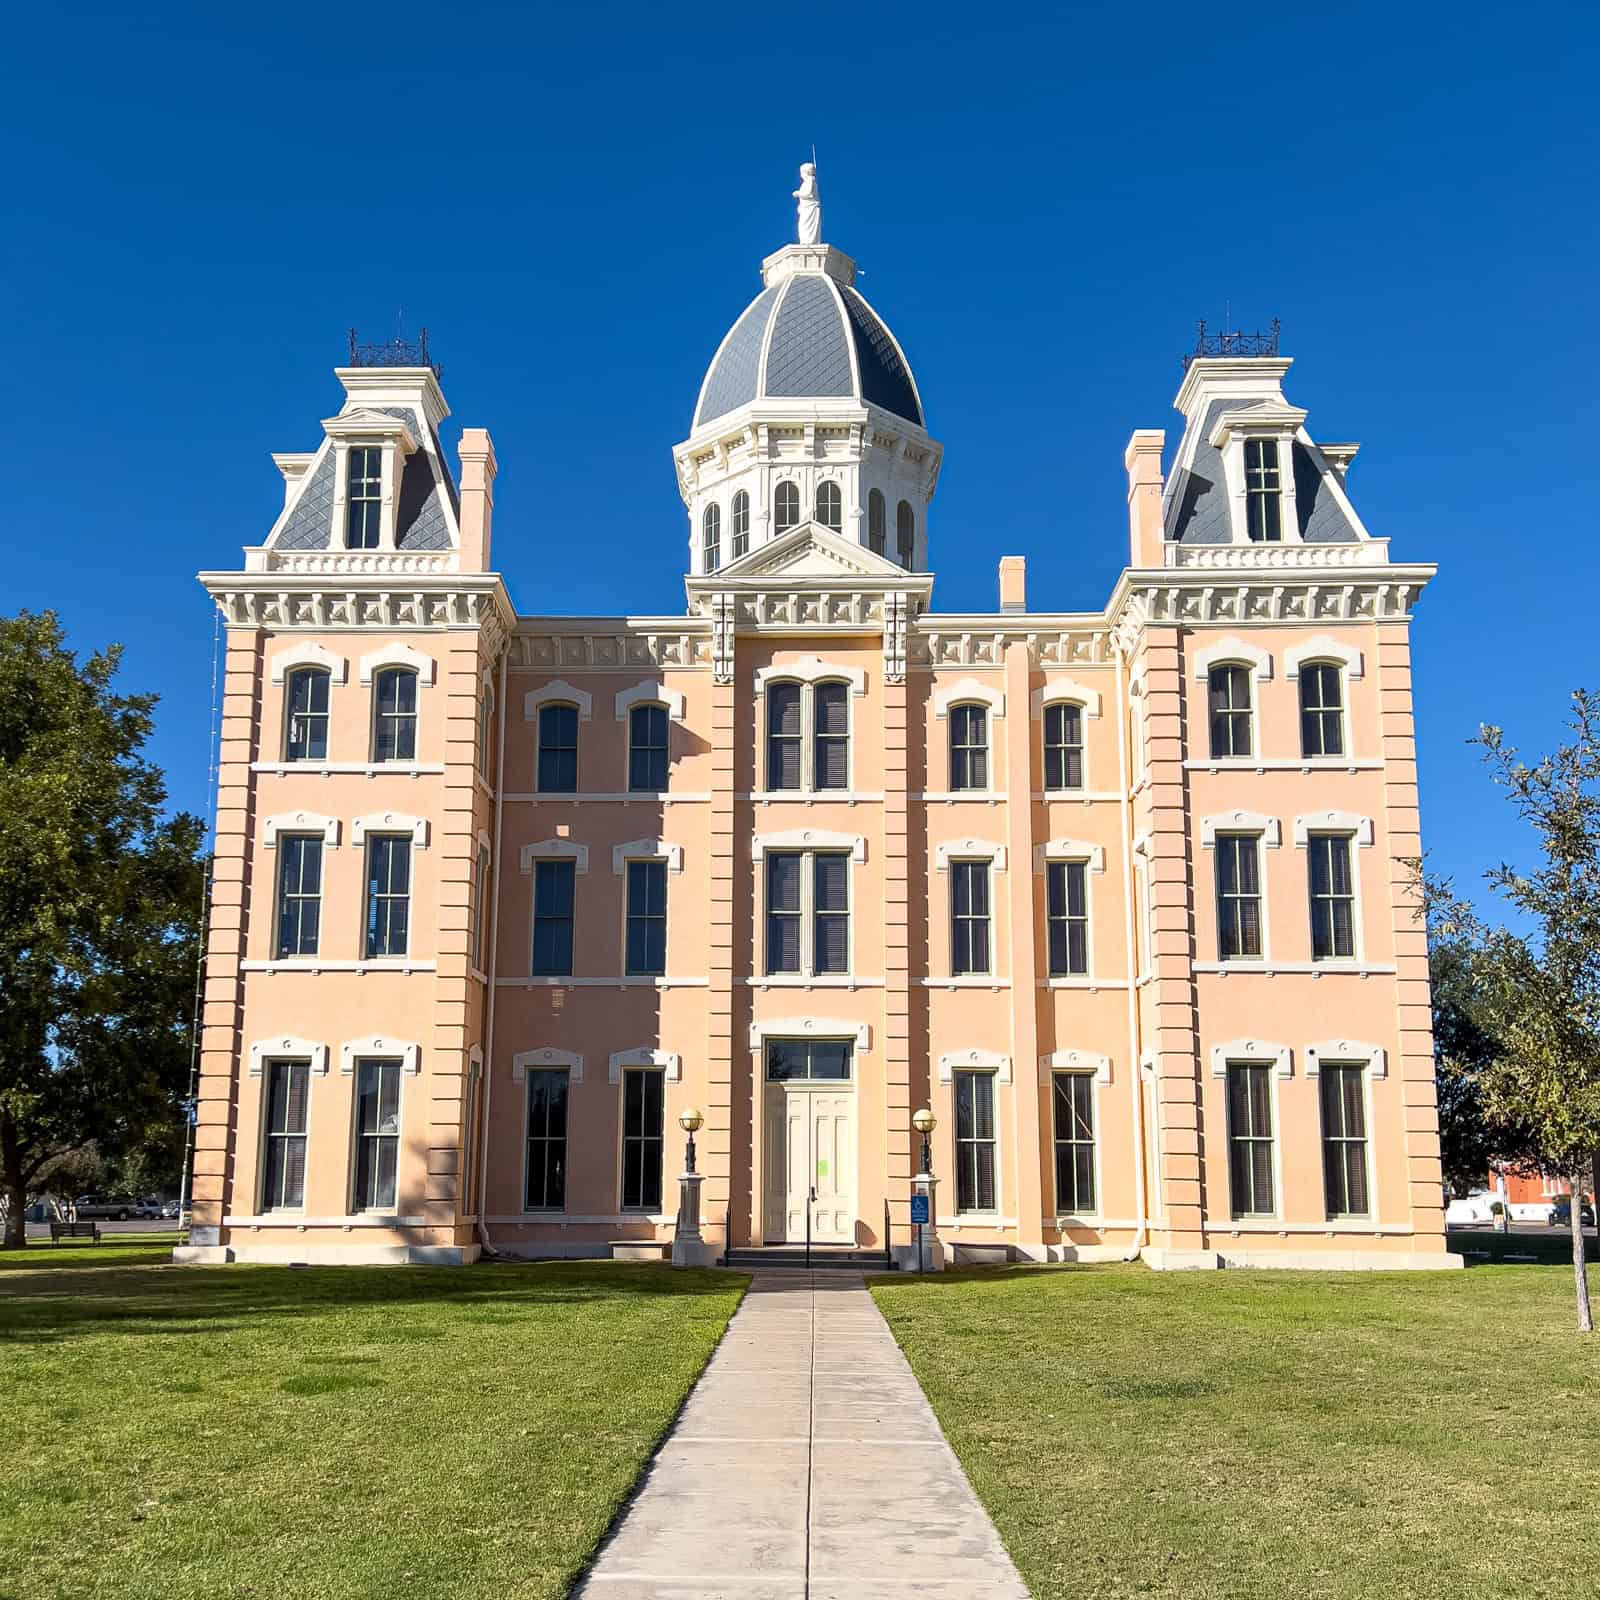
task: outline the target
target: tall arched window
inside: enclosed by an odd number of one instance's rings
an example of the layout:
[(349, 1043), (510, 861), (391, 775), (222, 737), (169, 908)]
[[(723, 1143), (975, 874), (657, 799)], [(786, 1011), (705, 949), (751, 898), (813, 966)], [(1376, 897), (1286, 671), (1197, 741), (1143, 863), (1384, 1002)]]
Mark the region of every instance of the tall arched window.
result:
[(374, 679), (374, 725), (373, 758), (374, 762), (411, 761), (416, 759), (417, 673), (410, 668), (394, 667), (381, 670)]
[(731, 555), (734, 560), (746, 554), (749, 546), (750, 506), (749, 494), (742, 490), (734, 495), (731, 507)]
[(868, 506), (868, 539), (869, 547), (875, 554), (886, 555), (886, 501), (880, 489), (873, 488), (869, 493)]
[(1338, 664), (1329, 661), (1303, 664), (1299, 673), (1302, 751), (1304, 757), (1321, 757), (1338, 756), (1344, 753), (1344, 724), (1341, 670)]
[(798, 487), (793, 481), (784, 480), (776, 486), (774, 501), (776, 533), (782, 534), (798, 525), (800, 518), (800, 495)]
[(1213, 760), (1252, 755), (1252, 713), (1249, 669), (1241, 665), (1219, 665), (1211, 668), (1208, 677), (1208, 700), (1210, 731), (1210, 752)]
[(292, 671), (288, 676), (286, 686), (287, 723), (285, 760), (290, 761), (325, 761), (327, 757), (330, 675), (326, 668), (304, 667)]
[(988, 715), (985, 706), (974, 704), (960, 704), (950, 709), (950, 752), (951, 790), (956, 791), (988, 789)]
[(494, 774), (494, 718), (495, 702), (493, 689), (485, 680), (482, 685), (479, 700), (478, 763), (480, 773), (487, 780), (492, 781)]
[(1054, 791), (1076, 789), (1083, 787), (1083, 750), (1082, 712), (1080, 706), (1070, 703), (1055, 703), (1044, 707), (1044, 730), (1045, 789)]
[(839, 531), (842, 527), (842, 497), (839, 485), (832, 482), (824, 482), (818, 486), (816, 496), (816, 520), (833, 531)]
[(572, 704), (555, 703), (541, 707), (539, 712), (536, 787), (540, 793), (571, 793), (577, 790), (578, 762), (578, 707)]
[(706, 507), (703, 514), (703, 572), (714, 573), (720, 565), (721, 517), (720, 507), (714, 503)]
[(901, 566), (907, 570), (912, 569), (914, 558), (915, 532), (915, 517), (910, 501), (902, 500), (897, 505), (896, 526), (896, 558)]
[(667, 790), (669, 757), (668, 734), (668, 712), (666, 706), (659, 704), (645, 704), (633, 707), (630, 714), (629, 783), (630, 791), (661, 792)]

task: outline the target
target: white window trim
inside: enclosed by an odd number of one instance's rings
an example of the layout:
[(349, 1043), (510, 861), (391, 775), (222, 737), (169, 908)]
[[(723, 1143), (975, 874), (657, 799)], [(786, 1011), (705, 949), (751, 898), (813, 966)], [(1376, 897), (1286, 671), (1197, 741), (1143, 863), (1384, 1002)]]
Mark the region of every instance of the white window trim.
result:
[(655, 838), (643, 838), (612, 846), (612, 870), (614, 875), (620, 876), (624, 874), (627, 862), (635, 860), (665, 860), (669, 871), (675, 874), (681, 873), (683, 869), (683, 853), (681, 845)]
[(1040, 1085), (1048, 1088), (1055, 1073), (1092, 1074), (1097, 1084), (1110, 1084), (1113, 1080), (1111, 1059), (1108, 1055), (1074, 1049), (1056, 1050), (1038, 1057)]
[(266, 818), (262, 826), (262, 842), (265, 849), (277, 848), (279, 834), (313, 835), (320, 834), (325, 845), (335, 849), (339, 843), (340, 820), (336, 818), (308, 811), (275, 814)]
[(615, 695), (615, 719), (620, 722), (626, 722), (634, 706), (649, 704), (662, 704), (667, 710), (670, 721), (684, 722), (685, 699), (682, 693), (668, 688), (661, 680), (645, 680)]
[(947, 873), (952, 861), (978, 860), (987, 859), (995, 872), (1005, 872), (1007, 868), (1007, 847), (996, 841), (970, 837), (939, 843), (935, 849), (935, 863), (937, 873)]
[(1322, 633), (1303, 644), (1291, 647), (1284, 652), (1285, 678), (1291, 680), (1298, 679), (1303, 665), (1324, 662), (1339, 663), (1350, 678), (1361, 679), (1364, 673), (1363, 655), (1359, 649), (1341, 643)]
[(1387, 1050), (1383, 1047), (1361, 1041), (1338, 1039), (1329, 1039), (1303, 1046), (1305, 1077), (1310, 1078), (1318, 1077), (1323, 1059), (1335, 1064), (1364, 1065), (1373, 1080), (1387, 1078)]
[[(584, 1060), (583, 1055), (551, 1047), (543, 1047), (514, 1054), (511, 1061), (511, 1075), (513, 1083), (524, 1084), (528, 1068), (565, 1068), (569, 1073), (571, 1083), (582, 1083)], [(523, 1143), (527, 1142), (525, 1108), (524, 1118)], [(524, 1173), (524, 1195), (526, 1190)]]
[(1201, 819), (1201, 842), (1203, 848), (1214, 848), (1218, 832), (1229, 834), (1258, 834), (1265, 848), (1279, 848), (1281, 844), (1281, 824), (1278, 818), (1247, 810), (1238, 811), (1208, 816)]
[(429, 837), (429, 819), (399, 812), (368, 813), (353, 819), (351, 827), (352, 843), (359, 846), (364, 843), (368, 834), (402, 835), (409, 834), (417, 849), (427, 849)]
[(1010, 1084), (1013, 1080), (1011, 1056), (979, 1048), (940, 1054), (938, 1065), (939, 1081), (943, 1083), (953, 1083), (953, 1071), (959, 1068), (992, 1072), (998, 1083)]
[(984, 705), (994, 717), (1004, 717), (1005, 696), (1003, 691), (984, 684), (973, 678), (964, 678), (945, 688), (936, 691), (934, 699), (936, 717), (944, 720), (955, 705), (971, 703)]
[(679, 1054), (649, 1047), (640, 1047), (610, 1054), (608, 1076), (611, 1085), (620, 1086), (624, 1070), (663, 1070), (666, 1083), (681, 1082), (682, 1059)]
[(769, 850), (782, 851), (826, 851), (849, 850), (852, 862), (860, 864), (866, 860), (866, 841), (865, 836), (827, 830), (807, 828), (753, 836), (751, 843), (751, 860), (758, 865)]
[(1197, 652), (1194, 658), (1196, 682), (1206, 682), (1213, 668), (1222, 665), (1241, 665), (1250, 667), (1256, 680), (1266, 682), (1271, 680), (1273, 673), (1272, 655), (1268, 652), (1233, 635)]
[(1045, 707), (1053, 704), (1074, 703), (1081, 706), (1087, 718), (1100, 718), (1102, 698), (1100, 692), (1068, 677), (1049, 678), (1042, 688), (1034, 691), (1030, 697), (1030, 709), (1034, 717), (1041, 717)]
[(834, 681), (849, 683), (853, 697), (864, 697), (866, 690), (866, 674), (864, 669), (828, 662), (816, 656), (809, 656), (791, 664), (760, 669), (754, 674), (754, 692), (757, 697), (763, 695), (769, 682), (791, 681), (809, 685)]
[(370, 1035), (346, 1041), (340, 1047), (340, 1071), (342, 1076), (353, 1076), (355, 1060), (360, 1057), (379, 1057), (385, 1059), (399, 1059), (404, 1075), (415, 1076), (419, 1071), (420, 1047), (416, 1042), (395, 1039), (377, 1035)]
[(312, 1076), (326, 1076), (328, 1069), (329, 1047), (325, 1042), (309, 1040), (295, 1036), (279, 1036), (253, 1042), (248, 1049), (248, 1077), (262, 1078), (265, 1062), (269, 1059), (308, 1059)]
[(1043, 874), (1047, 863), (1054, 861), (1085, 861), (1092, 873), (1103, 874), (1105, 870), (1105, 848), (1101, 845), (1075, 838), (1056, 838), (1034, 847), (1034, 873)]
[(580, 722), (592, 720), (592, 695), (563, 680), (554, 680), (539, 688), (525, 693), (523, 714), (525, 722), (535, 720), (540, 709), (547, 704), (571, 704), (577, 709)]
[(416, 671), (420, 687), (432, 687), (436, 679), (436, 663), (433, 657), (403, 641), (395, 641), (362, 656), (359, 661), (358, 683), (370, 686), (377, 671), (387, 667), (401, 667)]
[(534, 861), (542, 859), (569, 859), (575, 861), (575, 875), (586, 875), (589, 869), (589, 846), (567, 839), (553, 838), (524, 845), (520, 848), (519, 857), (520, 872), (524, 875), (532, 875)]
[(1374, 824), (1372, 818), (1361, 814), (1339, 810), (1327, 810), (1294, 817), (1292, 837), (1296, 847), (1307, 848), (1311, 834), (1342, 834), (1350, 836), (1358, 847), (1372, 847), (1374, 843)]
[(274, 654), (270, 660), (270, 682), (275, 685), (283, 685), (288, 672), (296, 668), (309, 666), (326, 669), (330, 675), (330, 685), (345, 685), (348, 677), (348, 659), (312, 641), (305, 641), (288, 647)]
[[(1293, 1076), (1291, 1046), (1253, 1039), (1235, 1039), (1214, 1045), (1211, 1050), (1212, 1076), (1224, 1079), (1229, 1062), (1250, 1065), (1265, 1064), (1273, 1068), (1273, 1077), (1285, 1080)], [(1274, 1141), (1279, 1138), (1275, 1106)]]
[(807, 1016), (753, 1021), (749, 1026), (749, 1045), (752, 1050), (762, 1049), (769, 1038), (790, 1039), (841, 1039), (851, 1041), (858, 1053), (869, 1054), (871, 1047), (871, 1029), (868, 1023), (852, 1020)]

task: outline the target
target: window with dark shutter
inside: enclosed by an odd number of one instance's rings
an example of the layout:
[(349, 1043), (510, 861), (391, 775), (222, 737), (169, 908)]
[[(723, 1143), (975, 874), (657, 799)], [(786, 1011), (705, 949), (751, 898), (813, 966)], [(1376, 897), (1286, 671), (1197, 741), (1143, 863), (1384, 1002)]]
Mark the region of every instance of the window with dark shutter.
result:
[(1309, 758), (1344, 755), (1342, 691), (1342, 673), (1338, 666), (1328, 663), (1304, 664), (1300, 670), (1300, 708), (1302, 755)]
[(288, 958), (317, 955), (319, 946), (323, 840), (314, 836), (280, 835), (278, 842), (280, 857), (276, 958)]
[(534, 861), (534, 899), (532, 976), (570, 976), (573, 970), (575, 865), (571, 860), (556, 859)]
[(954, 975), (986, 975), (990, 973), (990, 928), (989, 883), (990, 861), (954, 861), (950, 867), (952, 898), (952, 971)]
[(843, 683), (828, 682), (815, 685), (812, 691), (813, 717), (813, 787), (818, 790), (842, 790), (848, 788), (848, 704), (849, 686)]
[(791, 682), (778, 682), (768, 684), (765, 694), (767, 714), (767, 789), (772, 790), (799, 790), (802, 786), (802, 685)]
[(576, 791), (578, 778), (578, 742), (579, 710), (574, 704), (548, 704), (540, 709), (538, 721), (538, 746), (536, 786), (539, 793), (570, 793)]
[(634, 706), (630, 713), (629, 789), (635, 792), (664, 792), (668, 787), (669, 748), (668, 743), (669, 722), (667, 708), (659, 704)]
[(1246, 1063), (1229, 1063), (1227, 1069), (1230, 1178), (1233, 1215), (1239, 1217), (1274, 1215), (1273, 1136), (1270, 1090), (1270, 1067)]
[(766, 857), (767, 909), (766, 971), (770, 974), (797, 973), (801, 972), (801, 891), (802, 855), (791, 852), (769, 852)]
[(995, 1114), (994, 1105), (994, 1073), (987, 1071), (957, 1069), (954, 1074), (956, 1113), (955, 1144), (957, 1175), (957, 1212), (992, 1212), (997, 1208)]
[(1057, 1212), (1063, 1215), (1092, 1214), (1096, 1208), (1095, 1181), (1095, 1145), (1093, 1103), (1094, 1080), (1088, 1073), (1056, 1073), (1052, 1075), (1053, 1125)]
[(988, 789), (988, 754), (987, 711), (983, 706), (967, 704), (953, 706), (949, 711), (951, 791), (984, 790)]
[(653, 1069), (626, 1070), (623, 1075), (622, 1209), (656, 1211), (661, 1208), (664, 1132), (664, 1072)]
[(1211, 669), (1208, 676), (1208, 697), (1211, 759), (1216, 760), (1251, 756), (1253, 747), (1250, 678), (1248, 669), (1238, 665), (1221, 665)]
[(635, 860), (627, 862), (627, 891), (625, 972), (630, 975), (662, 975), (665, 971), (667, 863), (661, 860)]
[(1045, 789), (1050, 790), (1073, 790), (1083, 787), (1083, 753), (1082, 708), (1074, 704), (1056, 703), (1045, 707), (1044, 725)]
[(416, 756), (417, 699), (418, 674), (409, 668), (388, 668), (379, 672), (374, 681), (374, 762), (413, 761)]
[(411, 839), (397, 835), (377, 835), (369, 838), (367, 849), (367, 904), (365, 953), (368, 959), (404, 956), (408, 952), (409, 910), (411, 882)]
[(328, 748), (329, 696), (330, 674), (324, 668), (297, 668), (289, 674), (286, 686), (287, 722), (285, 756), (286, 761), (326, 761)]
[(1281, 542), (1282, 499), (1279, 444), (1276, 439), (1250, 439), (1245, 441), (1246, 510), (1247, 534), (1251, 542)]
[(1368, 1181), (1364, 1073), (1361, 1065), (1321, 1063), (1320, 1076), (1326, 1208), (1328, 1218), (1366, 1217), (1370, 1210)]
[(356, 1064), (357, 1087), (355, 1209), (392, 1211), (396, 1204), (401, 1063), (393, 1060), (361, 1059)]
[(1262, 955), (1259, 867), (1259, 838), (1255, 835), (1217, 834), (1214, 848), (1217, 889), (1219, 960), (1260, 959)]
[(264, 1153), (264, 1175), (263, 1210), (300, 1209), (304, 1203), (304, 1192), (310, 1065), (306, 1060), (273, 1060), (267, 1066), (266, 1146)]
[(1314, 960), (1354, 959), (1355, 954), (1354, 890), (1351, 865), (1350, 838), (1346, 835), (1313, 834), (1308, 839), (1312, 952)]
[(563, 1210), (565, 1203), (566, 1156), (568, 1115), (568, 1072), (564, 1069), (529, 1069), (526, 1074), (528, 1112), (525, 1210)]
[(1047, 862), (1047, 951), (1050, 976), (1085, 975), (1088, 970), (1088, 930), (1086, 862)]

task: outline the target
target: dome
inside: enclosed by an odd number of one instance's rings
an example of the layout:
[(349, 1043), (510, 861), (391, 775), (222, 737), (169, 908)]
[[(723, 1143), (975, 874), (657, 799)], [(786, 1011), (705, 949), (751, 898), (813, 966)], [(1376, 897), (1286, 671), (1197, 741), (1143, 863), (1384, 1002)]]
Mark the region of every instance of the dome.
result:
[[(873, 405), (921, 427), (924, 419), (914, 379), (897, 342), (882, 321), (851, 284), (855, 264), (824, 246), (829, 270), (809, 265), (820, 258), (813, 253), (803, 266), (774, 279), (779, 256), (767, 262), (767, 286), (743, 312), (720, 345), (701, 388), (692, 425), (695, 430), (753, 401), (838, 398)], [(780, 256), (803, 253), (794, 246)]]

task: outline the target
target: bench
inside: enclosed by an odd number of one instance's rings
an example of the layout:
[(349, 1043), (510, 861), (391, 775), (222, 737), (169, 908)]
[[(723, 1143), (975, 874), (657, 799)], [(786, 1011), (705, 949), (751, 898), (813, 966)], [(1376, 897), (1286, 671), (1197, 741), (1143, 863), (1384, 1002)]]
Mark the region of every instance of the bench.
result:
[(55, 1244), (64, 1239), (87, 1239), (96, 1244), (100, 1243), (100, 1231), (97, 1223), (93, 1221), (65, 1221), (51, 1218), (50, 1225), (51, 1242)]

